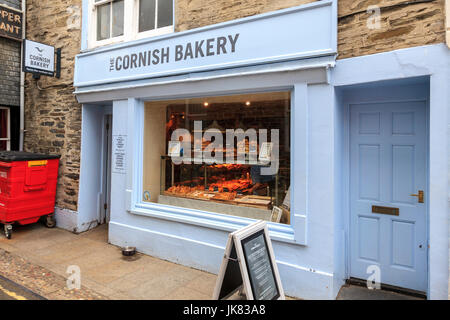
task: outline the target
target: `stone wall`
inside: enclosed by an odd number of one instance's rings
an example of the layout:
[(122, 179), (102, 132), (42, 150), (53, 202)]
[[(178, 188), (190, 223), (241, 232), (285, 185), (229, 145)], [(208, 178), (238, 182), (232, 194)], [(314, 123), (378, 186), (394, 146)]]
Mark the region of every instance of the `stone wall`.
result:
[(81, 138), (81, 108), (73, 94), (74, 89), (73, 84), (74, 56), (80, 52), (81, 36), (81, 28), (80, 16), (81, 0), (70, 0), (70, 7), (67, 0), (54, 0), (50, 1), (34, 0), (27, 0), (27, 38), (36, 41), (62, 48), (61, 75), (60, 79), (42, 76), (40, 80), (32, 79), (32, 74), (27, 74), (26, 78), (25, 115), (25, 124), (24, 149), (28, 151), (62, 154), (57, 191), (57, 206), (72, 210), (77, 210)]
[[(20, 121), (20, 85), (21, 63), (21, 45), (20, 41), (0, 37), (0, 107), (7, 107), (10, 111), (10, 124), (11, 150), (19, 150)], [(21, 9), (21, 0), (0, 0), (0, 5), (4, 5), (11, 8)]]
[[(444, 8), (445, 0), (415, 0), (411, 1), (403, 0), (338, 0), (338, 50), (340, 59), (400, 49), (409, 47), (441, 43), (445, 42), (445, 23)], [(376, 5), (380, 7), (380, 29), (370, 29), (367, 25), (368, 18), (373, 18), (373, 13), (366, 13), (369, 5)]]
[(12, 40), (0, 37), (0, 105), (7, 106), (20, 106), (20, 88), (21, 50), (21, 45), (19, 41)]
[(240, 0), (216, 0), (208, 3), (203, 0), (175, 0), (175, 11), (176, 31), (182, 31), (218, 23), (237, 19), (262, 13), (273, 11), (317, 1), (315, 0), (248, 0), (244, 1)]
[[(21, 45), (19, 41), (13, 40), (6, 38), (0, 37), (0, 105), (7, 106), (20, 106), (20, 80), (21, 58)], [(3, 5), (20, 10), (21, 6), (21, 0), (0, 0), (0, 5)]]
[[(338, 50), (340, 59), (394, 50), (408, 47), (432, 44), (445, 42), (444, 9), (445, 0), (338, 0)], [(275, 1), (263, 0), (218, 0), (206, 6), (204, 0), (176, 0), (176, 31), (182, 31), (262, 13), (312, 2), (315, 0), (279, 0)], [(379, 29), (371, 29), (367, 27), (367, 20), (373, 16), (366, 11), (370, 5), (376, 5), (380, 7), (381, 16)]]

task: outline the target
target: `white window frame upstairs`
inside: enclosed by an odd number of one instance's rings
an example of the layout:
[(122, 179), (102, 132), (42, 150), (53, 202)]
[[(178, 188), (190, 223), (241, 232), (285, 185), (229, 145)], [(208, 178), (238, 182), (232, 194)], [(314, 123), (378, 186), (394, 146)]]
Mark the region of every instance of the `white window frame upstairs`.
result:
[[(174, 32), (174, 23), (170, 26), (164, 27), (142, 32), (139, 32), (139, 0), (124, 0), (124, 30), (123, 35), (102, 40), (97, 40), (97, 7), (104, 4), (112, 2), (112, 0), (104, 0), (96, 3), (95, 0), (87, 0), (89, 4), (88, 37), (88, 49), (124, 42), (167, 34)], [(172, 22), (174, 22), (175, 1), (172, 0), (174, 3), (172, 15)], [(157, 16), (157, 6), (155, 15)]]
[(6, 138), (1, 138), (0, 136), (0, 141), (6, 141), (6, 151), (10, 151), (11, 149), (11, 135), (10, 114), (10, 109), (5, 107), (0, 107), (0, 110), (6, 110), (7, 118), (7, 134)]
[[(139, 32), (139, 20), (140, 4), (140, 0), (132, 0), (135, 2), (133, 16), (137, 18), (132, 20), (134, 21), (133, 29), (137, 39), (152, 37), (167, 34), (174, 32), (174, 22), (175, 0), (173, 0), (172, 25), (160, 28), (156, 28), (148, 31)], [(158, 4), (160, 0), (156, 0), (155, 15), (155, 26), (159, 25), (158, 24)]]

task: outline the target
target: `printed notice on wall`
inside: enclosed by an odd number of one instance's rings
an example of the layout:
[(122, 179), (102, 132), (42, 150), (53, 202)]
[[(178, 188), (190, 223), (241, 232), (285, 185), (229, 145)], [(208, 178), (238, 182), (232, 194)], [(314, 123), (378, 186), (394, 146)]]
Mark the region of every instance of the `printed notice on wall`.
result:
[(113, 136), (112, 145), (112, 158), (113, 172), (116, 173), (122, 174), (126, 174), (126, 169), (127, 163), (126, 158), (127, 136), (125, 135), (115, 135)]

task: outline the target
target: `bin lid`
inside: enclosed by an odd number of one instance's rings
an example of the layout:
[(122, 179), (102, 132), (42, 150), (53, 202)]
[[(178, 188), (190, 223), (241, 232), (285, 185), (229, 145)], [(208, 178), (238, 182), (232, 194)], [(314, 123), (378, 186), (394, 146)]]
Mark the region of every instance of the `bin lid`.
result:
[(62, 156), (58, 155), (51, 155), (36, 153), (25, 152), (15, 151), (0, 151), (0, 161), (6, 162), (21, 161), (43, 160), (59, 159)]

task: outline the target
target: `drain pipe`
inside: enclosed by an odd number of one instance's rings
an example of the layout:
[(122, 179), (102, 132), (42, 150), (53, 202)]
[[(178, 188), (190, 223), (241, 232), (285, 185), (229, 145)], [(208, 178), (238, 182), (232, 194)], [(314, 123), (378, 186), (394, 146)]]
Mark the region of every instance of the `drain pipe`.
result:
[[(25, 99), (25, 74), (23, 71), (23, 51), (24, 41), (22, 41), (21, 46), (21, 52), (20, 56), (22, 57), (21, 60), (20, 83), (20, 128), (19, 147), (19, 151), (23, 151), (24, 141), (24, 135), (25, 131), (24, 124)], [(22, 0), (22, 39), (26, 39), (26, 0)]]

